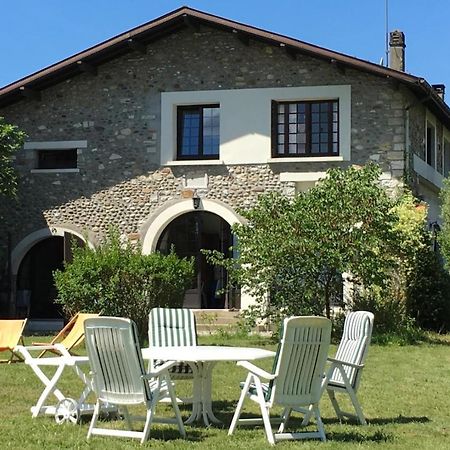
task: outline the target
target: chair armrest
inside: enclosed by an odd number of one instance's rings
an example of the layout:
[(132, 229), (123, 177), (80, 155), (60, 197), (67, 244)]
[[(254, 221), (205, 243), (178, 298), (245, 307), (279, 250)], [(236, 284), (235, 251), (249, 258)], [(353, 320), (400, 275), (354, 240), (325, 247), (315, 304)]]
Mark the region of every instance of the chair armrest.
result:
[(362, 369), (364, 366), (365, 365), (351, 363), (333, 358), (327, 358), (327, 361), (332, 363), (333, 364), (338, 365), (342, 365), (358, 369)]
[(176, 364), (176, 361), (166, 361), (161, 365), (154, 368), (150, 371), (143, 375), (143, 378), (148, 379), (150, 379), (159, 376), (162, 372), (166, 371), (174, 365)]
[(274, 375), (256, 366), (248, 361), (239, 361), (238, 360), (237, 365), (242, 367), (246, 369), (251, 373), (261, 378), (267, 379), (268, 380), (272, 380), (276, 378), (276, 375)]
[(51, 350), (56, 351), (62, 355), (62, 356), (71, 357), (70, 353), (67, 350), (64, 346), (60, 344), (56, 344), (50, 345), (41, 345), (37, 346), (33, 345), (29, 346), (24, 346), (20, 345), (16, 346), (14, 350), (20, 352), (25, 358), (29, 358), (34, 359), (30, 352), (33, 351), (37, 351), (41, 352), (44, 350)]

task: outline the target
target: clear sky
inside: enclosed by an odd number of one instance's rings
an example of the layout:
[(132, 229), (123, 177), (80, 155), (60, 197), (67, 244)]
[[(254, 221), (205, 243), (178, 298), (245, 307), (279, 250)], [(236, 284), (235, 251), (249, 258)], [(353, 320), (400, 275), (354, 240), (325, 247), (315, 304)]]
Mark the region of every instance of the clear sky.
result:
[[(87, 48), (185, 5), (227, 18), (292, 37), (333, 50), (377, 63), (385, 56), (385, 0), (191, 0), (187, 2), (172, 0), (0, 0), (0, 87), (4, 86)], [(425, 78), (430, 84), (443, 83), (447, 86), (447, 102), (450, 97), (450, 0), (389, 0), (388, 16), (389, 30), (400, 29), (406, 34), (406, 72)]]

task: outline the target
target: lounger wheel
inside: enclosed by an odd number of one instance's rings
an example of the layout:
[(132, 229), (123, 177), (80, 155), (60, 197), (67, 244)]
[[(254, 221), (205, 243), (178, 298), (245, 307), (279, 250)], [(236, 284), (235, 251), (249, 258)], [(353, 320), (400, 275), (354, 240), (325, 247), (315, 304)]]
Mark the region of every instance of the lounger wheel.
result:
[(70, 398), (66, 398), (58, 402), (56, 406), (55, 413), (55, 420), (59, 425), (66, 422), (70, 422), (74, 424), (78, 423), (79, 417), (80, 417), (80, 413), (77, 401)]

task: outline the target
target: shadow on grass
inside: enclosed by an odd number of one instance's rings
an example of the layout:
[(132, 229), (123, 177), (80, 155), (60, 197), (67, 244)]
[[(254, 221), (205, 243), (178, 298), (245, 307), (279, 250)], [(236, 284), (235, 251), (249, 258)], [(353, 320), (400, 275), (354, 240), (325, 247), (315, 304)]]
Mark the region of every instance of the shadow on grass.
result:
[[(199, 442), (207, 439), (210, 435), (209, 433), (205, 433), (206, 428), (196, 429), (198, 428), (197, 424), (190, 426), (185, 425), (186, 437), (182, 438), (178, 430), (178, 426), (174, 424), (172, 425), (167, 425), (167, 428), (162, 429), (151, 425), (149, 440), (153, 439), (163, 441), (170, 441), (179, 439), (183, 439), (189, 441), (195, 441)], [(99, 419), (98, 426), (102, 428), (126, 430), (125, 422), (120, 415), (112, 414), (102, 414)], [(132, 425), (132, 429), (135, 431), (142, 431), (144, 424), (144, 420), (133, 420)], [(85, 414), (80, 417), (79, 422), (81, 424), (90, 424), (92, 417), (90, 414)]]
[[(355, 442), (359, 443), (368, 442), (391, 442), (395, 439), (392, 434), (381, 430), (371, 431), (370, 428), (361, 426), (356, 420), (350, 419), (341, 423), (344, 425), (355, 426), (355, 429), (339, 431), (326, 430), (327, 440), (341, 442)], [(404, 416), (400, 415), (395, 417), (386, 417), (367, 419), (369, 425), (409, 424), (412, 423), (427, 423), (431, 420), (425, 416)], [(213, 425), (219, 428), (227, 428), (231, 422), (236, 406), (236, 402), (226, 401), (216, 401), (213, 406), (216, 416), (224, 423), (221, 425)], [(300, 430), (302, 418), (298, 416), (293, 416), (290, 421), (290, 428)], [(336, 418), (323, 418), (324, 425), (339, 425), (341, 422)], [(255, 417), (255, 414), (242, 412), (241, 417), (246, 418)]]
[(417, 417), (413, 416), (406, 416), (398, 415), (400, 416), (389, 418), (375, 418), (367, 420), (369, 424), (377, 425), (398, 424), (421, 423), (426, 423), (431, 422), (429, 418), (425, 416), (421, 416)]
[(355, 431), (347, 431), (337, 432), (329, 431), (328, 433), (325, 428), (326, 436), (328, 441), (345, 442), (355, 442), (359, 443), (370, 442), (393, 442), (394, 438), (392, 435), (382, 431), (378, 431), (366, 433)]

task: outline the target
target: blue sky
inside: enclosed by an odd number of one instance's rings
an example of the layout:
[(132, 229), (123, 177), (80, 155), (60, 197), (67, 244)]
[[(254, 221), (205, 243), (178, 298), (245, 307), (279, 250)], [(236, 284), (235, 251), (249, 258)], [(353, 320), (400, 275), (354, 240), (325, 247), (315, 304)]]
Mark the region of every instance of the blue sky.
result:
[[(167, 0), (3, 0), (0, 31), (0, 87), (6, 85), (122, 32), (151, 20), (184, 5), (298, 39), (363, 59), (378, 63), (385, 53), (385, 0), (231, 0), (192, 0), (188, 2)], [(406, 34), (406, 71), (425, 78), (430, 84), (445, 83), (450, 97), (450, 28), (447, 21), (450, 16), (450, 2), (439, 0), (389, 0), (389, 30), (400, 29)]]

